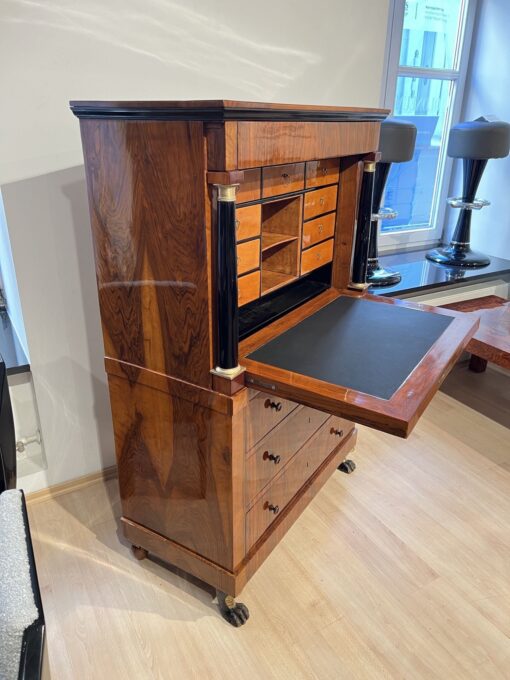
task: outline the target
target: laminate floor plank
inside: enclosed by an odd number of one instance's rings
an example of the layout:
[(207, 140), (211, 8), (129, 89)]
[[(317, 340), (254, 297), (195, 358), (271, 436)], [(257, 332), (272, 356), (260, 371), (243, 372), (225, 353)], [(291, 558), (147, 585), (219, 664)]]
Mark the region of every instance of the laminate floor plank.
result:
[[(354, 458), (358, 465), (354, 475), (335, 474), (245, 588), (240, 598), (250, 609), (250, 621), (241, 629), (232, 628), (221, 619), (213, 602), (214, 593), (203, 584), (155, 560), (136, 561), (119, 529), (120, 506), (115, 478), (48, 499), (29, 502), (28, 508), (46, 618), (49, 659), (53, 680), (487, 680), (510, 680), (510, 430), (506, 428), (501, 396), (510, 380), (499, 373), (492, 388), (490, 366), (477, 391), (472, 375), (460, 364), (431, 404), (411, 437), (405, 441), (361, 426)], [(496, 419), (489, 418), (491, 400), (495, 402)]]

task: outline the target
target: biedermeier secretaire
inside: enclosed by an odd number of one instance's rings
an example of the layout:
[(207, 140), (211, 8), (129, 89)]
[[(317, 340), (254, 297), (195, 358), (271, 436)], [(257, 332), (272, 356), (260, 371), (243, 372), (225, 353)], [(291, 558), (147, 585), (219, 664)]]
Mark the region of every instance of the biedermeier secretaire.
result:
[(121, 493), (124, 532), (139, 559), (152, 553), (217, 588), (220, 611), (231, 624), (240, 625), (249, 617), (247, 608), (233, 599), (338, 466), (349, 472), (354, 466), (345, 460), (356, 442), (355, 422), (406, 437), (474, 331), (475, 322), (466, 315), (367, 294), (364, 280), (373, 183), (380, 124), (387, 111), (218, 101), (181, 102), (70, 102), (80, 120), (95, 254), (98, 288)]

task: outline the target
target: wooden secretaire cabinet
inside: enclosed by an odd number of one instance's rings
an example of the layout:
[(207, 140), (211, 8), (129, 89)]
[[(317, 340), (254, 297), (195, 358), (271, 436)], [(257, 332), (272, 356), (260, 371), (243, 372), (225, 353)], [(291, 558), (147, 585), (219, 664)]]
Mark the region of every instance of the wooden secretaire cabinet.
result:
[(364, 280), (366, 226), (371, 220), (371, 194), (380, 123), (387, 111), (215, 101), (198, 102), (71, 102), (72, 110), (80, 119), (86, 170), (107, 371), (113, 416), (124, 531), (139, 558), (153, 553), (217, 588), (221, 612), (234, 626), (245, 622), (248, 611), (233, 599), (339, 464), (348, 472), (353, 465), (344, 462), (356, 439), (355, 421), (406, 437), (476, 328), (470, 317), (443, 310), (367, 295)]

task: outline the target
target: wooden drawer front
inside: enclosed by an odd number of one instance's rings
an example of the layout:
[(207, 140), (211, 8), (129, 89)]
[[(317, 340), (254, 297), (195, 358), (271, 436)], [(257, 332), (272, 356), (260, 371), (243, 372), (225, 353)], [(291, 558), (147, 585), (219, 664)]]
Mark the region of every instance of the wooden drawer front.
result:
[[(286, 467), (265, 489), (246, 515), (246, 549), (250, 549), (278, 515), (298, 492), (310, 477), (347, 435), (352, 430), (353, 424), (340, 418), (333, 416), (326, 421), (319, 430), (297, 453)], [(335, 434), (342, 431), (342, 435)]]
[(302, 247), (307, 248), (326, 239), (333, 237), (335, 228), (336, 213), (332, 213), (304, 223), (303, 228)]
[(268, 394), (257, 391), (254, 397), (250, 399), (248, 403), (246, 425), (246, 451), (248, 452), (255, 445), (291, 412), (299, 406), (294, 402), (283, 399), (270, 397)]
[(331, 261), (333, 257), (333, 250), (334, 240), (330, 239), (302, 252), (301, 263), (301, 275), (305, 274)]
[(260, 491), (279, 473), (295, 454), (328, 418), (328, 414), (306, 407), (297, 409), (268, 434), (253, 451), (246, 464), (246, 472), (245, 485), (247, 504), (249, 505)]
[(255, 239), (238, 245), (237, 246), (237, 267), (238, 275), (240, 275), (251, 270), (258, 268), (260, 264), (260, 239)]
[(238, 278), (238, 305), (241, 306), (260, 297), (260, 271), (256, 271)]
[(335, 159), (331, 159), (315, 161), (306, 162), (306, 187), (308, 188), (338, 183), (339, 177), (339, 158)]
[(304, 177), (305, 163), (293, 164), (270, 167), (266, 167), (262, 169), (262, 173), (263, 197), (265, 198), (301, 190), (304, 188)]
[(337, 186), (333, 186), (306, 193), (304, 197), (304, 219), (307, 220), (317, 216), (331, 211), (336, 210), (337, 200)]
[(260, 199), (261, 195), (261, 168), (255, 168), (255, 169), (244, 170), (244, 181), (239, 186), (236, 193), (236, 199), (237, 203), (241, 203)]
[(258, 236), (261, 234), (261, 204), (237, 208), (236, 211), (236, 237), (238, 241), (240, 241)]

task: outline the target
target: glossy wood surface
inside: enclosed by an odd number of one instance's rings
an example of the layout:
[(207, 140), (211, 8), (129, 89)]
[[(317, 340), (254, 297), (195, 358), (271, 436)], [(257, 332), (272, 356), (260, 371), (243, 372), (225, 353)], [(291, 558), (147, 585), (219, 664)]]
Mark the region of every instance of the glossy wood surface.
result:
[(301, 275), (305, 274), (331, 261), (333, 257), (333, 249), (334, 243), (333, 239), (329, 239), (302, 252), (301, 263)]
[(109, 384), (123, 515), (136, 524), (148, 527), (178, 544), (228, 569), (232, 569), (244, 555), (243, 501), (244, 459), (244, 412), (230, 417), (153, 388), (110, 375)]
[(238, 204), (241, 203), (261, 199), (261, 168), (254, 168), (256, 169), (244, 170), (244, 178), (237, 189), (236, 200)]
[(236, 232), (237, 240), (240, 241), (258, 236), (261, 234), (261, 204), (256, 204), (251, 206), (241, 207), (236, 209)]
[(325, 213), (335, 210), (337, 202), (337, 193), (338, 189), (336, 185), (319, 189), (306, 193), (304, 197), (304, 213), (303, 211), (304, 220), (308, 220)]
[(344, 123), (330, 122), (326, 124), (310, 122), (238, 122), (238, 168), (242, 169), (267, 165), (274, 165), (324, 159), (333, 156), (342, 156), (367, 153), (377, 149), (379, 137), (379, 123), (363, 122)]
[(510, 302), (498, 296), (491, 295), (444, 305), (445, 308), (467, 313), (474, 313), (479, 317), (480, 323), (479, 327), (466, 349), (477, 357), (498, 365), (510, 370)]
[[(245, 483), (245, 501), (248, 507), (252, 505), (263, 488), (279, 474), (292, 459), (295, 454), (328, 418), (328, 414), (305, 407), (300, 407), (294, 411), (265, 437), (253, 451), (246, 461)], [(354, 425), (350, 424), (349, 429), (343, 428), (345, 436)], [(337, 435), (336, 444), (341, 440)]]
[(340, 295), (339, 291), (330, 289), (240, 343), (240, 362), (246, 369), (246, 385), (277, 395), (399, 436), (408, 437), (419, 417), (440, 385), (459, 357), (479, 325), (477, 320), (461, 313), (395, 299), (368, 295), (364, 299), (420, 310), (425, 313), (450, 315), (454, 318), (444, 333), (440, 336), (415, 369), (388, 400), (379, 398), (255, 361), (246, 357), (255, 349), (312, 314)]
[(238, 282), (238, 303), (240, 307), (256, 299), (260, 296), (261, 280), (260, 271), (256, 271), (239, 277)]
[[(338, 444), (338, 439), (334, 432), (342, 426), (341, 420), (333, 416), (326, 421), (309, 441), (297, 452), (283, 469), (265, 488), (246, 515), (246, 543), (249, 550), (277, 517), (279, 513), (284, 511), (286, 506), (305, 484), (307, 480), (325, 461)], [(277, 514), (270, 508), (278, 508)]]
[(307, 248), (328, 238), (334, 237), (336, 218), (336, 213), (331, 213), (303, 223), (303, 228), (302, 247)]
[(137, 366), (141, 366), (205, 386), (209, 385), (212, 354), (209, 301), (208, 260), (204, 222), (205, 187), (201, 123), (162, 123), (83, 120), (81, 125), (94, 244), (105, 355)]
[(351, 265), (355, 232), (354, 225), (356, 224), (363, 163), (357, 157), (348, 157), (340, 160), (340, 180), (337, 204), (335, 238), (334, 255), (332, 269), (332, 286), (340, 290), (347, 290), (351, 276)]
[(305, 163), (299, 163), (297, 164), (289, 164), (262, 168), (262, 196), (265, 198), (276, 196), (282, 194), (298, 191), (304, 188), (304, 181)]
[(339, 158), (333, 159), (324, 159), (316, 161), (310, 161), (306, 163), (306, 188), (310, 188), (325, 185), (338, 183), (339, 177)]
[(237, 158), (238, 154), (237, 137), (237, 122), (225, 122), (223, 123), (205, 123), (204, 128), (206, 142), (207, 158), (207, 169), (210, 171), (233, 171), (237, 170)]
[(265, 393), (254, 390), (249, 390), (249, 398), (246, 410), (246, 424), (245, 428), (246, 438), (246, 452), (250, 452), (253, 447), (266, 435), (294, 410), (298, 407), (298, 403), (283, 399), (274, 399)]

